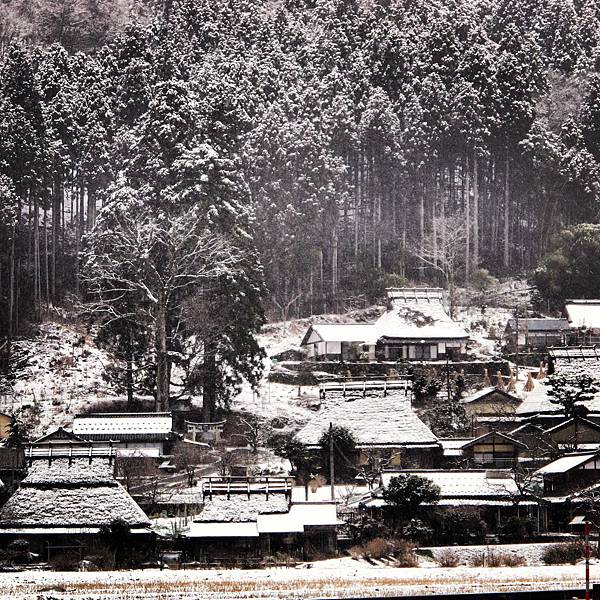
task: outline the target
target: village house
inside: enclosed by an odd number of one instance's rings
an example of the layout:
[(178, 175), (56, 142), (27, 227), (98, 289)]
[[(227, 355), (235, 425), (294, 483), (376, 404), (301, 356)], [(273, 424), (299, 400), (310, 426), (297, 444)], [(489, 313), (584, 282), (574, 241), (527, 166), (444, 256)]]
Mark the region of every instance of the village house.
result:
[(491, 431), (465, 443), (461, 447), (463, 456), (471, 467), (502, 468), (509, 468), (514, 467), (517, 463), (521, 454), (527, 450), (527, 446), (516, 439), (498, 431)]
[(385, 461), (390, 468), (410, 465), (422, 467), (434, 466), (441, 459), (442, 449), (438, 439), (416, 414), (410, 406), (410, 402), (403, 394), (350, 399), (336, 399), (322, 408), (297, 434), (297, 440), (315, 451), (319, 448), (319, 439), (328, 429), (330, 423), (347, 428), (353, 435), (356, 441), (358, 454), (355, 458), (357, 468), (363, 465), (375, 457)]
[(151, 551), (153, 537), (149, 529), (150, 522), (144, 513), (112, 475), (108, 461), (101, 459), (65, 459), (35, 461), (19, 488), (0, 511), (0, 543), (4, 548), (14, 539), (23, 539), (28, 541), (32, 550), (49, 561), (66, 553), (76, 556), (79, 560), (98, 543), (98, 535), (103, 527), (110, 527), (117, 519), (128, 528), (131, 535), (130, 547), (135, 545), (137, 550), (147, 549)]
[(74, 419), (72, 433), (79, 438), (96, 443), (105, 443), (110, 442), (120, 456), (130, 455), (150, 457), (159, 457), (169, 454), (174, 443), (179, 437), (173, 430), (173, 418), (171, 412), (163, 413), (99, 413), (76, 415)]
[(328, 360), (348, 362), (365, 361), (375, 361), (376, 333), (374, 324), (312, 324), (306, 333), (301, 344), (306, 349), (308, 357), (315, 360)]
[(551, 346), (556, 346), (565, 345), (570, 328), (568, 320), (564, 318), (554, 318), (544, 317), (536, 318), (528, 317), (519, 319), (513, 318), (509, 319), (506, 326), (504, 334), (504, 339), (509, 348), (513, 350), (518, 346), (520, 349), (543, 350)]
[(600, 453), (596, 452), (585, 452), (571, 453), (561, 457), (545, 465), (536, 471), (536, 475), (542, 479), (544, 496), (561, 497), (589, 486), (600, 481)]
[(469, 336), (464, 328), (450, 317), (443, 304), (443, 290), (439, 288), (387, 288), (387, 309), (374, 324), (314, 324), (310, 326), (301, 343), (306, 350), (308, 357), (316, 360), (355, 361), (457, 361), (465, 358)]
[(316, 555), (331, 555), (337, 552), (337, 527), (338, 525), (335, 502), (293, 503), (291, 497), (292, 483), (285, 478), (213, 478), (202, 480), (204, 503), (200, 512), (191, 519), (181, 533), (183, 549), (187, 559), (210, 564), (259, 564), (276, 555), (283, 555), (293, 560), (305, 560)]
[(382, 487), (373, 490), (354, 503), (359, 508), (375, 514), (379, 511), (385, 511), (387, 505), (381, 494), (383, 488), (388, 486), (392, 478), (404, 475), (414, 475), (427, 479), (439, 488), (440, 496), (437, 503), (429, 505), (421, 505), (424, 514), (454, 509), (476, 510), (486, 523), (490, 531), (497, 531), (510, 516), (528, 517), (536, 521), (538, 530), (544, 529), (546, 522), (545, 507), (520, 489), (513, 474), (509, 470), (462, 469), (460, 470), (413, 470), (387, 471), (382, 474)]
[(567, 299), (565, 305), (565, 311), (571, 330), (570, 343), (579, 345), (594, 344), (600, 341), (600, 299)]

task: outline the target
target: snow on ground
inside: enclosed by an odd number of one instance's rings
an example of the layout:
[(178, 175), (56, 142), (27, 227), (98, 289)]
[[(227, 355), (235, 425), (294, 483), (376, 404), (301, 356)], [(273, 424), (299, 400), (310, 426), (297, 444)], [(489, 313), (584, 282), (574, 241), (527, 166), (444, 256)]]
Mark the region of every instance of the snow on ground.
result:
[[(33, 598), (122, 599), (160, 598), (165, 600), (194, 599), (267, 599), (347, 598), (365, 596), (381, 596), (446, 593), (569, 588), (583, 588), (584, 565), (486, 568), (457, 567), (453, 568), (398, 568), (368, 563), (348, 558), (340, 558), (289, 568), (281, 567), (256, 570), (198, 570), (160, 571), (156, 570), (76, 573), (42, 572), (2, 573), (1, 599), (29, 600)], [(600, 582), (600, 564), (594, 561), (590, 568), (592, 581)]]
[(115, 397), (109, 385), (103, 378), (106, 368), (114, 359), (106, 352), (96, 347), (90, 337), (68, 325), (50, 322), (44, 322), (39, 327), (39, 333), (35, 338), (15, 341), (15, 350), (20, 359), (16, 371), (16, 378), (12, 386), (14, 394), (3, 397), (0, 409), (9, 412), (28, 406), (38, 407), (40, 420), (36, 427), (35, 433), (44, 433), (51, 427), (71, 424), (74, 415), (88, 404), (106, 396)]
[(498, 556), (505, 555), (522, 559), (527, 566), (543, 565), (542, 557), (548, 547), (555, 545), (551, 543), (535, 543), (533, 544), (505, 544), (489, 546), (458, 546), (446, 547), (424, 548), (422, 550), (430, 552), (437, 561), (444, 553), (449, 552), (459, 560), (459, 564), (465, 566), (471, 565), (474, 559), (492, 555)]

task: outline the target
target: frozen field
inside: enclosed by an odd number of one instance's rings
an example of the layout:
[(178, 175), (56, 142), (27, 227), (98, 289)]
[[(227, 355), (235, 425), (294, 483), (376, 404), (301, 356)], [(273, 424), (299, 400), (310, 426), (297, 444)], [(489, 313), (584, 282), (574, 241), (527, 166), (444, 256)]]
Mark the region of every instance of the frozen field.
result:
[[(534, 566), (510, 568), (428, 567), (414, 568), (395, 568), (382, 565), (374, 566), (348, 558), (321, 561), (310, 568), (304, 566), (293, 568), (274, 568), (258, 570), (128, 571), (93, 573), (66, 573), (32, 572), (13, 574), (3, 573), (0, 598), (42, 600), (70, 598), (85, 599), (212, 599), (274, 599), (349, 598), (356, 596), (381, 596), (423, 594), (434, 594), (442, 592), (470, 592), (583, 587), (584, 565), (548, 566)], [(594, 581), (600, 581), (600, 563), (591, 566), (591, 574)]]

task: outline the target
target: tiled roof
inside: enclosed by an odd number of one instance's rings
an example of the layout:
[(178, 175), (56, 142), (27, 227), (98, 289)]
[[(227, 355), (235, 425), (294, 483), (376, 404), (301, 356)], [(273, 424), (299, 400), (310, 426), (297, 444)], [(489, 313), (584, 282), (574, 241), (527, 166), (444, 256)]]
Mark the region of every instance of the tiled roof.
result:
[(119, 440), (134, 436), (139, 439), (160, 440), (170, 435), (173, 426), (172, 413), (111, 413), (104, 414), (76, 415), (73, 425), (73, 433), (85, 439), (108, 439)]
[(317, 445), (321, 436), (327, 429), (330, 423), (347, 428), (354, 436), (358, 445), (388, 445), (395, 446), (436, 444), (438, 439), (418, 417), (412, 409), (409, 402), (404, 396), (390, 395), (386, 397), (371, 397), (348, 400), (334, 398), (316, 414), (306, 426), (297, 433), (297, 438), (305, 445)]
[[(522, 332), (526, 331), (533, 332), (542, 332), (547, 331), (558, 332), (569, 329), (569, 323), (567, 319), (561, 318), (545, 318), (519, 318), (519, 330)], [(514, 331), (516, 328), (516, 319), (508, 319), (507, 328)]]

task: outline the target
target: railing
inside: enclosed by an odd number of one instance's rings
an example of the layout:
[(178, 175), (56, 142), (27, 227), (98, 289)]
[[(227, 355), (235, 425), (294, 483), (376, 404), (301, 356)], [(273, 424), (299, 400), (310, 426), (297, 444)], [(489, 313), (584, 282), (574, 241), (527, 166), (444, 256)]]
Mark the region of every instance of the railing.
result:
[(589, 346), (581, 346), (550, 347), (548, 350), (549, 355), (554, 359), (565, 359), (569, 360), (576, 359), (580, 360), (583, 359), (591, 359), (600, 360), (600, 352), (597, 345)]
[(412, 390), (412, 376), (400, 375), (398, 376), (387, 376), (370, 378), (365, 376), (361, 377), (349, 377), (334, 381), (321, 382), (319, 385), (319, 395), (323, 400), (326, 396), (326, 392), (342, 392), (343, 397), (346, 397), (347, 393), (361, 393), (363, 397), (366, 397), (367, 391), (383, 391), (384, 398), (389, 391), (403, 390), (406, 397)]
[(268, 500), (269, 494), (278, 493), (284, 493), (287, 497), (291, 497), (291, 492), (294, 482), (293, 477), (210, 477), (202, 479), (201, 485), (203, 497), (215, 495), (226, 494), (229, 500), (230, 494), (245, 494), (249, 497), (253, 494), (265, 494)]
[(49, 444), (42, 446), (35, 446), (31, 445), (25, 449), (25, 457), (31, 465), (33, 460), (47, 460), (51, 462), (54, 459), (76, 459), (86, 458), (91, 463), (94, 458), (102, 458), (109, 459), (109, 465), (116, 456), (116, 449), (110, 446), (78, 445), (59, 445)]

